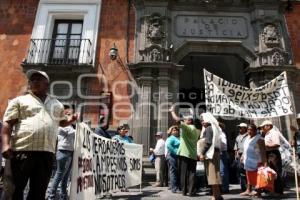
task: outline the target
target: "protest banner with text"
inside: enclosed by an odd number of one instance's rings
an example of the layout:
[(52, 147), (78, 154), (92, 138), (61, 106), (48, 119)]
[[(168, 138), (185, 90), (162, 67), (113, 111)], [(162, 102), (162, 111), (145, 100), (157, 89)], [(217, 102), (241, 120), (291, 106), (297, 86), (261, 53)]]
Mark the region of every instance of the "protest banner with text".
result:
[(95, 134), (85, 123), (77, 124), (76, 133), (75, 152), (74, 150), (72, 169), (71, 188), (70, 199), (74, 199), (78, 200), (85, 199), (96, 199), (103, 196), (105, 193), (114, 191), (141, 184), (142, 166), (142, 145), (122, 143), (115, 140), (105, 138)]
[(286, 72), (284, 72), (263, 86), (256, 88), (250, 88), (231, 83), (209, 72), (204, 69), (205, 93), (206, 106), (208, 111), (217, 116), (241, 117), (246, 118), (267, 118), (288, 115), (293, 113), (292, 103), (286, 77)]

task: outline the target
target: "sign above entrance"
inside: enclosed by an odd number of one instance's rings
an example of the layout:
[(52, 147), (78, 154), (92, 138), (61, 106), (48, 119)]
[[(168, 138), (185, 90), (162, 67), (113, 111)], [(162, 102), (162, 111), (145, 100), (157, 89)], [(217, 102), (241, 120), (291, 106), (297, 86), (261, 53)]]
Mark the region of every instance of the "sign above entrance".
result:
[(232, 17), (220, 16), (216, 17), (212, 16), (198, 16), (182, 15), (178, 15), (176, 18), (175, 28), (177, 36), (182, 37), (192, 37), (215, 38), (234, 38), (238, 39), (243, 38), (247, 38), (248, 34), (246, 19), (243, 17)]

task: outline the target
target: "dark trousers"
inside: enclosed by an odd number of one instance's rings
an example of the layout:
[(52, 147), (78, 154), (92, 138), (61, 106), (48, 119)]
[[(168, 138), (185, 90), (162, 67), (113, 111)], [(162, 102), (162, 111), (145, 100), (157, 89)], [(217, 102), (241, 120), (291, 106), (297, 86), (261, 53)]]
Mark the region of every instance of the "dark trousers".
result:
[(165, 161), (165, 165), (164, 180), (164, 186), (166, 187), (171, 185), (169, 185), (170, 183), (170, 174), (169, 167), (169, 163), (167, 159), (167, 157), (166, 157)]
[(52, 166), (54, 158), (54, 154), (49, 152), (41, 152), (34, 151), (30, 152), (14, 152), (13, 157), (11, 160), (11, 169), (15, 188), (13, 196), (13, 200), (22, 200), (24, 196), (24, 190), (27, 184), (29, 179), (29, 191), (27, 196), (27, 200), (45, 200), (45, 195), (51, 175), (52, 171)]
[(229, 192), (229, 166), (228, 161), (229, 159), (227, 151), (221, 151), (220, 158), (220, 173), (222, 180), (222, 192), (225, 192), (223, 193)]
[(246, 191), (247, 187), (247, 183), (246, 172), (244, 168), (244, 165), (241, 161), (240, 163), (240, 158), (237, 158), (236, 163), (237, 161), (238, 168), (237, 175), (238, 173), (238, 178), (240, 183), (241, 189), (242, 191)]
[(282, 162), (281, 155), (279, 151), (280, 150), (273, 150), (271, 151), (267, 151), (267, 157), (268, 163), (270, 167), (271, 168), (277, 173), (277, 177), (274, 182), (274, 192), (281, 194), (283, 194), (283, 184), (281, 174), (282, 176)]
[(191, 195), (192, 194), (196, 191), (194, 191), (196, 172), (196, 165), (197, 161), (186, 157), (180, 156), (179, 155), (180, 169), (180, 177), (182, 194), (186, 196), (187, 192)]
[(171, 189), (174, 193), (178, 188), (178, 173), (177, 156), (172, 155), (168, 155), (167, 158), (169, 164), (170, 180)]

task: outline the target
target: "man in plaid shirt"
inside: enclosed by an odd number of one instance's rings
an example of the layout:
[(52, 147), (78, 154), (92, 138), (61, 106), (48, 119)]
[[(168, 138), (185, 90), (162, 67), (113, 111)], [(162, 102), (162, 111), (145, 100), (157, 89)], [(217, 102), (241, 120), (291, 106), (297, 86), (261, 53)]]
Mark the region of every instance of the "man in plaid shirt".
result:
[(44, 71), (30, 70), (26, 74), (29, 81), (29, 92), (10, 101), (3, 118), (2, 141), (2, 153), (3, 157), (10, 160), (14, 186), (13, 199), (23, 199), (23, 195), (24, 189), (30, 179), (29, 191), (27, 199), (44, 200), (46, 191), (51, 175), (56, 143), (57, 134), (59, 126), (68, 126), (78, 118), (76, 113), (68, 119), (65, 118), (63, 105), (55, 98), (48, 94), (49, 84), (49, 77)]

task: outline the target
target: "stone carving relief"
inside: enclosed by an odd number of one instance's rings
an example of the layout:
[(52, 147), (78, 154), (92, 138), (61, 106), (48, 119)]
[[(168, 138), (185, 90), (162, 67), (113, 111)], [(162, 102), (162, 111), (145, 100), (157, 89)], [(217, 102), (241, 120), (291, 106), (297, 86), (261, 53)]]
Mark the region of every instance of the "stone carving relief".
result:
[(278, 52), (274, 52), (274, 53), (271, 58), (272, 63), (276, 66), (283, 65), (285, 60), (283, 56)]
[(288, 58), (288, 52), (283, 49), (281, 43), (281, 36), (278, 29), (276, 25), (274, 24), (268, 23), (270, 24), (266, 24), (262, 27), (262, 31), (260, 35), (260, 40), (259, 49), (257, 53), (259, 57), (260, 62), (259, 65), (272, 66), (282, 66), (286, 64), (287, 64)]
[(278, 30), (276, 26), (272, 24), (269, 24), (264, 27), (262, 35), (262, 39), (264, 43), (267, 47), (272, 47), (279, 46), (280, 44), (279, 35)]
[(282, 49), (276, 47), (269, 50), (270, 51), (262, 52), (258, 54), (260, 59), (260, 65), (275, 66), (281, 66), (287, 64), (288, 57), (288, 53)]
[(161, 53), (158, 49), (154, 48), (150, 53), (150, 61), (153, 62), (161, 61)]
[(151, 42), (156, 44), (161, 43), (163, 38), (165, 37), (165, 33), (163, 29), (164, 29), (163, 24), (163, 20), (161, 16), (157, 14), (155, 14), (151, 16), (148, 21), (147, 37)]
[(143, 50), (141, 50), (139, 51), (140, 55), (140, 61), (147, 62), (169, 62), (170, 60), (171, 50), (167, 49), (165, 49), (157, 45), (153, 45), (149, 47), (148, 47)]
[(144, 21), (143, 21), (145, 26), (144, 33), (146, 40), (145, 39), (143, 44), (142, 42), (141, 48), (139, 51), (140, 57), (139, 61), (148, 62), (169, 62), (171, 58), (171, 52), (172, 52), (170, 48), (166, 47), (166, 43), (165, 36), (166, 38), (165, 27), (165, 22), (166, 17), (162, 16), (161, 15), (157, 13), (153, 13), (153, 14), (149, 16), (145, 16)]

